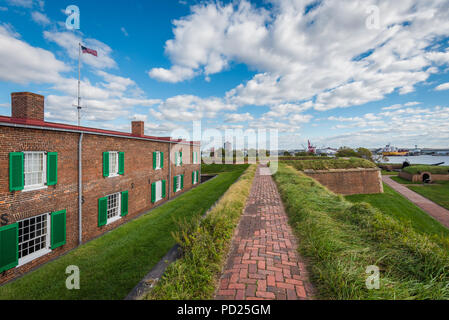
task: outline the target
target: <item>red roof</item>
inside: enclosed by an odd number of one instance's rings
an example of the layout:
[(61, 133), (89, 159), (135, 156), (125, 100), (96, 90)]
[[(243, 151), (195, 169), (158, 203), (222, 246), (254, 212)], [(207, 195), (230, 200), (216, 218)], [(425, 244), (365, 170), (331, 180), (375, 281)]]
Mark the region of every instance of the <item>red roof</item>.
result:
[(8, 123), (26, 126), (30, 126), (36, 127), (66, 130), (89, 133), (96, 134), (94, 133), (109, 135), (125, 137), (132, 137), (144, 139), (154, 140), (158, 140), (164, 142), (181, 142), (200, 145), (200, 143), (196, 141), (184, 141), (181, 139), (173, 139), (169, 137), (141, 136), (137, 136), (130, 133), (126, 133), (117, 131), (108, 130), (93, 128), (72, 125), (57, 123), (47, 122), (38, 120), (24, 119), (15, 118), (4, 116), (0, 116), (0, 123)]

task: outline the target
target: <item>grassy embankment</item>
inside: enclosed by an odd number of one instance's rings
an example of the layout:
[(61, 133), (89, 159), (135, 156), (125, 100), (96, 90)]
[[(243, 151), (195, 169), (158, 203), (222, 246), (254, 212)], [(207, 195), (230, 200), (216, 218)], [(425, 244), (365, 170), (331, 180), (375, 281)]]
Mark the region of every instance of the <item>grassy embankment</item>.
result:
[(239, 170), (244, 171), (250, 166), (247, 164), (202, 164), (201, 169), (201, 173), (204, 174), (216, 174), (225, 172), (229, 172)]
[[(222, 173), (216, 178), (207, 182), (140, 217), (72, 251), (63, 257), (51, 262), (15, 281), (0, 287), (0, 299), (24, 299), (31, 300), (54, 299), (58, 300), (65, 299), (79, 300), (84, 299), (123, 299), (132, 289), (168, 251), (176, 243), (171, 234), (178, 229), (175, 222), (180, 220), (191, 221), (204, 214), (226, 191), (241, 175), (245, 169), (235, 167), (236, 171)], [(66, 277), (65, 270), (68, 265), (77, 265), (80, 270), (80, 290), (67, 290), (65, 286)]]
[[(320, 184), (291, 167), (281, 164), (275, 176), (276, 181), (294, 230), (300, 239), (299, 244), (300, 251), (311, 260), (309, 264), (312, 278), (319, 292), (319, 297), (330, 299), (449, 299), (449, 238), (435, 238), (415, 230), (413, 226), (398, 220), (366, 203), (352, 203), (329, 191)], [(374, 264), (380, 268), (380, 290), (368, 290), (365, 285), (367, 277), (366, 268)]]
[(390, 187), (384, 184), (384, 194), (353, 195), (344, 197), (351, 202), (358, 203), (365, 202), (370, 204), (385, 214), (390, 216), (405, 224), (409, 224), (418, 232), (432, 236), (438, 236), (449, 237), (449, 229), (446, 228), (433, 218), (407, 199)]
[(147, 297), (147, 299), (180, 300), (212, 299), (215, 291), (223, 264), (227, 254), (234, 230), (237, 225), (249, 195), (256, 168), (254, 164), (242, 176), (240, 180), (231, 186), (219, 202), (211, 211), (205, 219), (180, 224), (180, 231), (174, 233), (174, 237), (183, 249), (183, 257), (169, 266), (161, 280)]
[(434, 174), (449, 174), (449, 166), (440, 166), (420, 165), (415, 165), (404, 168), (403, 171), (412, 174), (418, 174), (424, 172), (428, 172)]
[(417, 193), (423, 196), (445, 208), (449, 210), (449, 181), (438, 181), (431, 185), (415, 186), (409, 186), (408, 188)]
[(406, 185), (409, 184), (419, 184), (423, 182), (416, 182), (410, 181), (398, 176), (394, 176), (392, 177), (391, 178), (391, 179), (398, 183)]
[(292, 160), (280, 161), (283, 163), (291, 166), (301, 171), (309, 169), (318, 170), (340, 169), (363, 168), (376, 168), (376, 165), (372, 162), (364, 159), (356, 158), (350, 158), (346, 159), (342, 158), (335, 159), (325, 159), (303, 160)]

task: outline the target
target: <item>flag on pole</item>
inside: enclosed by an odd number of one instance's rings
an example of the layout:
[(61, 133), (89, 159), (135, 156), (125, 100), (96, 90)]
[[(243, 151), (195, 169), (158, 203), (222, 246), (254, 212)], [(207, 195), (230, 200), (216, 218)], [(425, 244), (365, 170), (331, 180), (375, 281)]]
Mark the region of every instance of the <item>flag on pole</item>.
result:
[(83, 46), (81, 44), (81, 48), (83, 53), (87, 53), (96, 56), (94, 57), (98, 57), (97, 51), (94, 50)]

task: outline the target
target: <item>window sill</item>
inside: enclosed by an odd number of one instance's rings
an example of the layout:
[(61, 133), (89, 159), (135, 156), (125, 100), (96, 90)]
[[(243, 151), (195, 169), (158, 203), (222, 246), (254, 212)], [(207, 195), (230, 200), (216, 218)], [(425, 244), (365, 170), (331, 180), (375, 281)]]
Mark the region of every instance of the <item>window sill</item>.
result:
[(40, 186), (32, 187), (25, 188), (21, 191), (24, 192), (28, 192), (40, 190), (46, 189), (49, 187), (45, 185), (44, 186)]
[(120, 215), (118, 216), (107, 220), (107, 224), (106, 225), (112, 224), (113, 223), (121, 219), (122, 218)]
[(47, 249), (43, 249), (28, 256), (24, 258), (20, 259), (19, 258), (19, 263), (17, 267), (20, 267), (31, 262), (36, 259), (41, 257), (51, 252), (53, 250)]

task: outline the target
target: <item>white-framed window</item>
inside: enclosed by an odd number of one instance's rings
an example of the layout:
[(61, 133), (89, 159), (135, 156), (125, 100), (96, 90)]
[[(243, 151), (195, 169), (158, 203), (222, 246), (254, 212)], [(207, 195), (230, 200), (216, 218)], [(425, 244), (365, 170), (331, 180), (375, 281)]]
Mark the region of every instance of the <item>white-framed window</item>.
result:
[(156, 153), (156, 170), (162, 169), (161, 168), (161, 153), (162, 152), (158, 151)]
[(194, 178), (193, 180), (193, 184), (197, 184), (198, 182), (198, 171), (194, 171), (193, 174)]
[(24, 152), (24, 190), (32, 190), (42, 188), (46, 185), (46, 152)]
[(109, 177), (119, 176), (119, 152), (115, 151), (110, 151), (109, 154)]
[(177, 152), (175, 153), (176, 159), (176, 166), (181, 166), (182, 164), (182, 152)]
[(156, 197), (155, 201), (157, 202), (161, 200), (162, 200), (162, 181), (158, 181), (155, 183), (156, 193)]
[(182, 176), (180, 175), (178, 175), (176, 181), (176, 192), (180, 191), (181, 189), (181, 182)]
[(50, 245), (50, 217), (48, 213), (25, 219), (18, 222), (19, 226), (19, 249), (18, 253), (19, 259), (19, 266), (23, 265), (50, 252), (51, 252)]
[(111, 223), (120, 219), (121, 217), (121, 193), (116, 193), (107, 196), (107, 224)]

